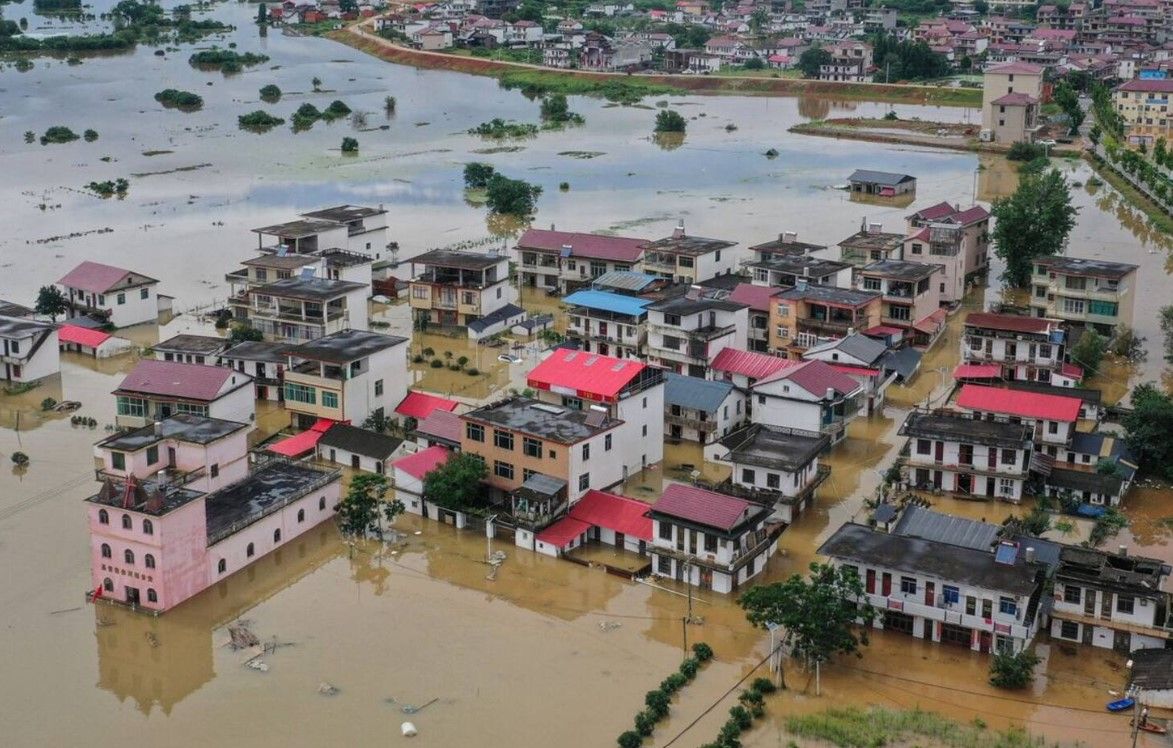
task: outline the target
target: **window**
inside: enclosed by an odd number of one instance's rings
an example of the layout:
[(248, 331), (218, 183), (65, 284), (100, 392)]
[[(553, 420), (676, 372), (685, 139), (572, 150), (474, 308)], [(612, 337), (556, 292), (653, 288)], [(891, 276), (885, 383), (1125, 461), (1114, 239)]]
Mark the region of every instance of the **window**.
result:
[(679, 327), (681, 323), (681, 319), (680, 315), (676, 314), (664, 314), (664, 324), (667, 326), (672, 326)]
[(1080, 299), (1064, 298), (1062, 312), (1070, 314), (1083, 314), (1085, 310), (1085, 302)]
[(125, 470), (125, 454), (120, 452), (111, 452), (111, 465), (112, 469), (120, 471)]
[(742, 483), (752, 485), (756, 482), (756, 474), (754, 470), (748, 469), (742, 469)]
[(788, 317), (790, 308), (788, 304), (779, 304), (777, 307), (777, 313), (779, 317)]
[(273, 537), (273, 541), (275, 544), (281, 542), (281, 531), (279, 528), (274, 530)]
[(106, 509), (100, 509), (98, 513), (98, 520), (100, 524), (107, 525), (109, 524), (109, 515)]
[(918, 439), (916, 448), (917, 454), (921, 454), (926, 455), (931, 453), (931, 440), (925, 439)]
[(152, 588), (148, 588), (147, 593), (147, 601), (153, 603), (157, 603), (158, 601), (156, 590)]
[(542, 442), (538, 440), (528, 437), (523, 437), (523, 454), (530, 457), (540, 458), (542, 453)]
[(144, 534), (149, 535), (153, 535), (153, 522), (149, 519), (144, 519), (142, 523), (142, 530)]
[(319, 501), (319, 510), (323, 512), (326, 508), (326, 504), (325, 497), (321, 497)]
[(1114, 302), (1091, 300), (1088, 304), (1088, 313), (1102, 316), (1113, 317), (1117, 316), (1118, 308), (1118, 304)]
[(297, 514), (297, 522), (300, 523), (304, 522), (305, 518), (305, 509), (300, 509)]
[(766, 474), (766, 483), (768, 488), (773, 489), (780, 489), (780, 475), (772, 472)]
[(562, 396), (562, 405), (568, 409), (582, 410), (583, 406), (583, 402), (580, 398), (567, 396)]
[(105, 295), (101, 294), (97, 295), (98, 305), (105, 305), (106, 301), (105, 300)]
[(412, 297), (421, 300), (429, 300), (431, 297), (431, 289), (426, 286), (412, 286)]
[(1052, 349), (1051, 345), (1047, 344), (1040, 344), (1038, 347), (1038, 354), (1039, 358), (1047, 359), (1051, 358), (1052, 354)]
[(151, 554), (146, 554), (144, 557), (144, 566), (149, 569), (152, 569), (156, 568), (156, 564), (155, 557)]
[(514, 448), (514, 436), (512, 432), (494, 429), (494, 445), (501, 449), (512, 451)]
[(959, 601), (959, 587), (948, 585), (944, 585), (942, 589), (942, 598), (945, 603), (951, 605), (957, 604)]
[(126, 293), (118, 293), (116, 299), (118, 305), (124, 305), (126, 301)]
[(657, 556), (657, 573), (664, 575), (671, 575), (671, 561), (670, 557), (664, 556)]
[(514, 477), (514, 466), (510, 463), (498, 460), (494, 461), (493, 471), (495, 476), (508, 480), (512, 480)]
[(384, 380), (380, 379), (375, 381), (374, 386), (374, 393), (376, 397), (382, 396), (384, 392)]
[(705, 552), (710, 553), (716, 553), (718, 544), (717, 537), (710, 533), (704, 533), (703, 547)]
[(222, 574), (226, 572), (226, 560), (222, 558), (218, 562), (218, 573)]
[(103, 543), (100, 549), (101, 557), (106, 559), (112, 558), (112, 552), (110, 546), (107, 544)]
[(647, 426), (645, 423), (642, 427), (641, 431), (641, 435), (644, 437), (648, 436), (647, 435)]
[(986, 619), (992, 618), (992, 600), (986, 599), (982, 599), (982, 617)]
[(580, 491), (584, 491), (589, 489), (590, 483), (590, 477), (589, 473), (585, 473), (579, 476), (578, 486)]
[(212, 479), (217, 478), (219, 474), (219, 469), (218, 464), (213, 463), (209, 467), (209, 474)]
[(322, 393), (322, 406), (326, 408), (338, 408), (338, 394), (334, 392), (324, 391)]
[(468, 423), (466, 426), (466, 437), (470, 440), (480, 442), (484, 442), (484, 428), (480, 424)]
[(1116, 594), (1116, 611), (1125, 614), (1131, 614), (1134, 612), (1135, 600), (1134, 596), (1122, 595)]
[(177, 413), (182, 413), (200, 416), (208, 416), (208, 410), (207, 406), (202, 404), (176, 403), (175, 407)]
[(126, 564), (131, 565), (135, 564), (135, 556), (133, 551), (129, 549), (124, 549), (124, 560)]
[(1082, 593), (1082, 588), (1080, 587), (1069, 584), (1065, 584), (1064, 587), (1063, 599), (1065, 603), (1076, 604), (1081, 603)]
[(1015, 480), (1008, 478), (999, 478), (999, 496), (1014, 496)]
[(1058, 434), (1058, 422), (1049, 421), (1047, 422), (1048, 430), (1049, 434)]
[(1006, 465), (1015, 465), (1017, 462), (1017, 451), (1013, 449), (1002, 449), (1002, 463)]
[(662, 521), (658, 522), (658, 538), (666, 540), (671, 540), (673, 536), (672, 529), (672, 525)]
[(133, 528), (132, 520), (130, 516), (124, 513), (121, 518), (121, 522), (122, 528), (128, 530), (132, 530)]
[(1060, 637), (1064, 639), (1075, 640), (1079, 640), (1079, 624), (1073, 621), (1062, 621), (1061, 626)]
[(254, 556), (255, 550), (254, 544), (250, 542), (246, 548), (246, 557), (250, 558)]
[(610, 451), (612, 446), (612, 434), (606, 434), (604, 438), (604, 451)]
[(1017, 602), (1012, 598), (1004, 596), (999, 598), (999, 612), (1008, 615), (1017, 615)]
[(590, 444), (585, 442), (582, 446), (582, 458), (584, 461), (589, 460), (590, 456)]
[(917, 590), (917, 583), (915, 578), (905, 576), (901, 576), (901, 592), (905, 594), (916, 594)]
[(909, 307), (890, 304), (888, 307), (888, 317), (893, 320), (902, 321), (909, 321), (911, 318), (911, 311)]
[(882, 288), (882, 283), (879, 278), (871, 277), (865, 277), (863, 280), (863, 284), (864, 290), (873, 291), (880, 291)]
[(105, 578), (103, 582), (103, 587), (104, 591), (109, 592), (114, 592), (114, 584), (111, 578)]
[(312, 405), (316, 404), (316, 389), (308, 386), (287, 382), (285, 385), (285, 399), (289, 401), (302, 403)]
[(976, 615), (976, 599), (972, 596), (967, 596), (966, 601), (966, 615)]

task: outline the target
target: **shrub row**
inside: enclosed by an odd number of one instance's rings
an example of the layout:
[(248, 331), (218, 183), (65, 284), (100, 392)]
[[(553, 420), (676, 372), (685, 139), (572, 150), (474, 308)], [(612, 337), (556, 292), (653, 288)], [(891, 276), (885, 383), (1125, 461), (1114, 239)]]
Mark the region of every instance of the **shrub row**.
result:
[(644, 738), (652, 734), (657, 723), (668, 715), (672, 695), (694, 679), (702, 663), (713, 658), (713, 649), (701, 641), (692, 647), (693, 656), (684, 660), (677, 671), (667, 676), (661, 683), (658, 689), (647, 692), (645, 696), (645, 709), (636, 714), (634, 720), (634, 729), (626, 731), (618, 737), (617, 742), (620, 748), (638, 748), (642, 743)]

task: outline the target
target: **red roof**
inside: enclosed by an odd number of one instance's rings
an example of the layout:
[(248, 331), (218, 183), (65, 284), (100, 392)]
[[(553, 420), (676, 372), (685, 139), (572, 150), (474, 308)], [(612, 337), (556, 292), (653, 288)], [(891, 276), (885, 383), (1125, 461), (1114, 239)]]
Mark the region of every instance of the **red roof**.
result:
[(652, 538), (652, 521), (646, 515), (650, 507), (646, 503), (619, 495), (592, 489), (570, 508), (569, 515), (537, 534), (537, 540), (562, 547), (592, 527), (600, 527), (651, 542)]
[(1043, 71), (1043, 66), (1022, 62), (1014, 62), (992, 68), (986, 72), (1009, 74), (1023, 74), (1042, 75)]
[(904, 332), (901, 328), (885, 325), (877, 325), (864, 330), (863, 334), (870, 336), (889, 336), (903, 333)]
[(984, 220), (990, 217), (990, 212), (983, 207), (975, 205), (965, 210), (956, 213), (948, 218), (950, 220), (964, 226), (979, 221)]
[(413, 454), (404, 456), (392, 461), (392, 466), (418, 479), (422, 479), (430, 472), (447, 461), (450, 454), (449, 449), (437, 445), (419, 451)]
[(1001, 377), (1001, 367), (995, 364), (961, 364), (955, 368), (953, 375), (954, 379), (996, 379)]
[(820, 397), (824, 396), (827, 390), (832, 389), (843, 396), (859, 390), (859, 383), (847, 375), (835, 370), (831, 365), (820, 360), (808, 360), (778, 372), (757, 382), (755, 386), (758, 386), (783, 379), (802, 388), (812, 395)]
[(942, 309), (938, 309), (920, 320), (914, 323), (913, 328), (918, 331), (928, 334), (933, 334), (943, 325), (947, 316), (946, 310)]
[(1044, 334), (1049, 332), (1054, 323), (1049, 319), (1014, 315), (979, 312), (969, 313), (965, 320), (965, 325), (974, 327), (1011, 332)]
[(1007, 105), (1012, 106), (1025, 106), (1037, 103), (1038, 99), (1022, 92), (1013, 92), (1002, 96), (990, 102), (995, 105), (1003, 106)]
[(463, 421), (454, 413), (440, 409), (435, 409), (428, 416), (417, 423), (416, 432), (425, 436), (441, 439), (459, 444), (464, 431)]
[(1123, 84), (1117, 89), (1118, 91), (1133, 92), (1173, 93), (1173, 79), (1133, 79)]
[(61, 286), (76, 288), (94, 293), (104, 293), (112, 288), (131, 272), (125, 269), (85, 260), (58, 281)]
[(457, 406), (458, 402), (417, 391), (409, 391), (404, 399), (395, 409), (395, 413), (420, 420), (426, 419), (436, 409), (452, 412)]
[(112, 337), (109, 333), (99, 330), (68, 324), (60, 326), (58, 331), (59, 341), (63, 343), (70, 343), (93, 348), (97, 348)]
[(317, 420), (310, 429), (267, 446), (267, 450), (288, 457), (297, 458), (313, 450), (326, 431), (336, 424), (335, 420), (321, 418)]
[(881, 370), (873, 368), (840, 364), (829, 364), (835, 371), (852, 376), (875, 377), (881, 375)]
[(561, 252), (564, 246), (569, 245), (571, 249), (570, 256), (633, 263), (638, 261), (648, 240), (636, 238), (536, 229), (528, 229), (518, 241), (517, 248)]
[(1063, 376), (1072, 378), (1080, 381), (1084, 376), (1084, 372), (1083, 368), (1077, 365), (1069, 363), (1063, 363), (1059, 373)]
[(141, 360), (119, 385), (117, 391), (124, 391), (210, 402), (216, 399), (227, 382), (234, 377), (240, 377), (240, 382), (252, 381), (247, 375), (225, 367), (152, 360)]
[(526, 384), (531, 387), (585, 399), (611, 401), (646, 368), (646, 364), (632, 359), (620, 359), (608, 356), (564, 349), (557, 349), (529, 373)]
[(761, 286), (748, 283), (741, 283), (728, 295), (728, 300), (746, 305), (757, 311), (768, 311), (771, 298), (776, 294), (780, 293), (782, 289), (768, 286)]
[(965, 409), (1057, 421), (1073, 422), (1077, 420), (1081, 404), (1080, 398), (1045, 394), (970, 384), (965, 384), (962, 389), (957, 401), (958, 406)]
[(776, 373), (784, 369), (796, 366), (798, 362), (763, 353), (747, 351), (729, 347), (724, 347), (717, 355), (710, 366), (713, 370), (742, 375), (752, 379), (760, 379)]
[(664, 491), (661, 497), (652, 507), (652, 511), (691, 522), (727, 531), (732, 529), (751, 514), (757, 506), (747, 501), (694, 486), (676, 483), (668, 486)]
[(939, 220), (951, 216), (957, 211), (950, 203), (943, 201), (939, 203), (920, 210), (913, 214), (914, 217), (924, 220)]

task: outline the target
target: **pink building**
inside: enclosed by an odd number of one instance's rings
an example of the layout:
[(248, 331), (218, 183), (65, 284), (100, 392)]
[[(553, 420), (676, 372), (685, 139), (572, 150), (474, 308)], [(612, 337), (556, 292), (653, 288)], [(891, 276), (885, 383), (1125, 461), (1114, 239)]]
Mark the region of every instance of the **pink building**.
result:
[(86, 501), (90, 534), (92, 587), (95, 595), (160, 613), (173, 607), (331, 517), (340, 498), (339, 473), (273, 458), (249, 471), (246, 424), (186, 414), (180, 414), (143, 428), (111, 436), (96, 445), (100, 491)]

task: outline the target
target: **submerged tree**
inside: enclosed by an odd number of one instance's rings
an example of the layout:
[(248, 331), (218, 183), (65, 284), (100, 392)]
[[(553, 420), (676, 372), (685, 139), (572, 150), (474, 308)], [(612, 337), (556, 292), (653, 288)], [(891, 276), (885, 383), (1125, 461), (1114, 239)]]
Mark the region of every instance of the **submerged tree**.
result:
[(460, 509), (475, 505), (481, 491), (481, 482), (488, 474), (486, 463), (477, 456), (470, 453), (461, 452), (451, 455), (446, 462), (425, 475), (423, 482), (423, 495), (428, 500), (451, 509)]
[(339, 522), (344, 533), (351, 536), (363, 536), (369, 533), (373, 533), (381, 538), (383, 533), (383, 522), (391, 523), (404, 509), (404, 505), (398, 500), (385, 501), (384, 497), (390, 485), (388, 479), (382, 475), (362, 473), (352, 478), (346, 495), (338, 507)]
[(55, 286), (47, 285), (39, 289), (34, 309), (39, 314), (47, 316), (54, 321), (57, 315), (64, 313), (68, 307), (68, 301), (61, 290)]
[(1011, 197), (994, 200), (992, 214), (996, 220), (993, 235), (997, 255), (1006, 262), (1005, 279), (1010, 286), (1021, 288), (1029, 284), (1032, 267), (1036, 258), (1055, 255), (1061, 252), (1075, 223), (1078, 210), (1072, 206), (1070, 192), (1066, 181), (1058, 170), (1053, 169), (1044, 174), (1027, 173), (1022, 176), (1018, 187)]

